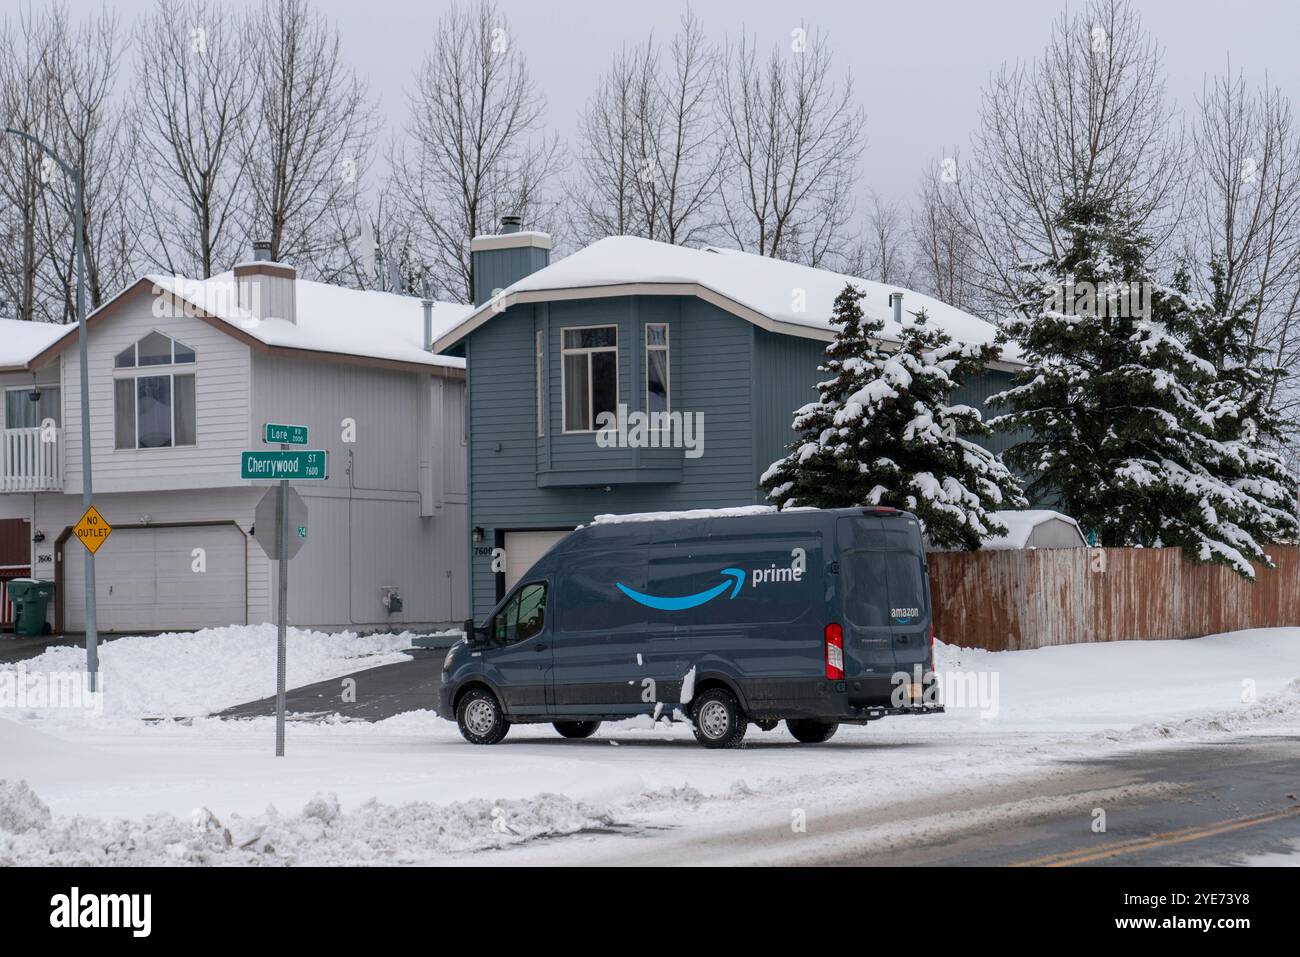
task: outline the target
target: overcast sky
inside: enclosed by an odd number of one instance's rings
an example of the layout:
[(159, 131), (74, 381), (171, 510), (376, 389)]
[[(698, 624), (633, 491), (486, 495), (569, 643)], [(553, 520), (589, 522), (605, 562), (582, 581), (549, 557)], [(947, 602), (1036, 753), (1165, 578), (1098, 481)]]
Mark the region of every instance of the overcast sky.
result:
[[(837, 66), (852, 71), (859, 100), (867, 112), (868, 147), (864, 160), (864, 182), (888, 197), (910, 199), (926, 162), (968, 142), (988, 75), (1003, 63), (1036, 57), (1046, 41), (1051, 20), (1067, 5), (1039, 0), (863, 0), (819, 3), (766, 0), (709, 0), (692, 5), (716, 40), (749, 30), (765, 45), (789, 43), (790, 31), (803, 20), (834, 44)], [(572, 145), (582, 104), (621, 45), (643, 41), (650, 31), (669, 37), (685, 4), (674, 0), (499, 0), (548, 104), (548, 124)], [(1181, 106), (1190, 107), (1207, 73), (1223, 71), (1229, 60), (1255, 82), (1268, 75), (1294, 100), (1300, 100), (1300, 3), (1295, 0), (1146, 0), (1137, 6), (1165, 50), (1169, 92)], [(389, 129), (404, 122), (407, 88), (446, 4), (440, 0), (315, 0), (315, 6), (341, 26), (348, 58), (368, 83)], [(151, 4), (146, 0), (119, 0), (108, 5), (128, 21)], [(0, 0), (0, 10), (13, 15), (21, 0)], [(74, 12), (92, 6), (77, 0)]]

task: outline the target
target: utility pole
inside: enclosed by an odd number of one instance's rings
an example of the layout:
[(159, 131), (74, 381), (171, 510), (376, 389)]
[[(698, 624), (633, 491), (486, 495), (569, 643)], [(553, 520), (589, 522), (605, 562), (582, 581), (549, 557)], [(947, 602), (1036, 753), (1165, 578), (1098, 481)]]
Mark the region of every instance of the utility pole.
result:
[[(73, 182), (75, 195), (74, 234), (77, 286), (75, 294), (79, 340), (81, 454), (83, 487), (83, 509), (88, 510), (93, 504), (92, 462), (87, 357), (87, 337), (85, 299), (85, 249), (83, 233), (84, 227), (84, 176), (81, 167), (68, 164), (41, 141), (25, 131), (7, 127), (3, 131), (15, 135), (30, 143), (56, 163)], [(98, 691), (98, 670), (95, 559), (94, 553), (88, 547), (85, 551), (85, 615), (87, 662), (90, 691)]]

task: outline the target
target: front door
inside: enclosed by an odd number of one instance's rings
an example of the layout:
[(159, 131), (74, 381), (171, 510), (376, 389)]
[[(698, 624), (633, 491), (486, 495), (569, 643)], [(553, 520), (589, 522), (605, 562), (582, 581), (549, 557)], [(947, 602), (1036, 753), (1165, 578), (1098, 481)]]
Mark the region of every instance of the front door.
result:
[(548, 621), (548, 584), (544, 580), (524, 583), (514, 591), (489, 622), (489, 644), (482, 653), (485, 675), (500, 691), (507, 711), (514, 715), (538, 715), (547, 713), (547, 690), (553, 661), (551, 636), (552, 630)]

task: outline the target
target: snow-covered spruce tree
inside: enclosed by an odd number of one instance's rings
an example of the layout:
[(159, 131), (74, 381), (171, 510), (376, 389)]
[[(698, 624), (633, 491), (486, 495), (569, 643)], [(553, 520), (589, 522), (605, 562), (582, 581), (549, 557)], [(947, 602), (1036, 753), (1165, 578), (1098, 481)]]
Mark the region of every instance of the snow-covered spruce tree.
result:
[(1268, 562), (1262, 544), (1294, 531), (1294, 490), (1280, 462), (1260, 445), (1258, 427), (1240, 402), (1247, 379), (1231, 370), (1245, 354), (1234, 340), (1239, 321), (1156, 281), (1145, 265), (1148, 243), (1133, 223), (1104, 203), (1076, 199), (1067, 204), (1059, 224), (1069, 244), (1058, 258), (1023, 267), (1027, 278), (1020, 307), (1004, 329), (1020, 347), (1028, 367), (991, 404), (1008, 410), (989, 424), (1025, 436), (1004, 455), (1008, 462), (1032, 478), (1028, 489), (1033, 497), (1053, 498), (1086, 529), (1096, 529), (1103, 545), (1179, 546), (1194, 560), (1224, 564), (1252, 578), (1251, 562)]
[(863, 293), (850, 284), (836, 299), (831, 321), (838, 331), (819, 370), (832, 377), (818, 385), (819, 400), (796, 411), (793, 427), (799, 436), (761, 478), (761, 486), (779, 507), (810, 506), (829, 508), (877, 505), (898, 507), (917, 514), (931, 542), (941, 547), (978, 548), (984, 539), (1007, 531), (988, 514), (996, 509), (1024, 507), (1025, 501), (1015, 478), (997, 458), (969, 438), (991, 434), (978, 409), (950, 403), (950, 397), (965, 377), (979, 374), (998, 351), (995, 346), (956, 344), (945, 332), (929, 327), (923, 311), (905, 320), (898, 351), (888, 351), (879, 344), (884, 322), (864, 317), (859, 304)]

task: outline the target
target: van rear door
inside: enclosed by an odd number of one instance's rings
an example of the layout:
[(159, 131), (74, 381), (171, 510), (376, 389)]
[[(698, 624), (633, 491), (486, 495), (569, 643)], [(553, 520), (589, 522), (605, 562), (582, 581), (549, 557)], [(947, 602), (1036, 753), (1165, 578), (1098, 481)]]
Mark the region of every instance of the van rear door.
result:
[(899, 671), (912, 675), (914, 666), (925, 667), (929, 651), (930, 608), (923, 546), (917, 519), (904, 513), (841, 518), (837, 520), (840, 607), (843, 616), (845, 675), (851, 704), (879, 703), (893, 691), (892, 676)]

